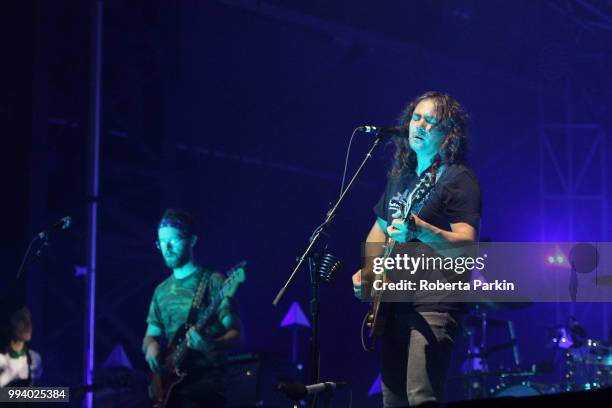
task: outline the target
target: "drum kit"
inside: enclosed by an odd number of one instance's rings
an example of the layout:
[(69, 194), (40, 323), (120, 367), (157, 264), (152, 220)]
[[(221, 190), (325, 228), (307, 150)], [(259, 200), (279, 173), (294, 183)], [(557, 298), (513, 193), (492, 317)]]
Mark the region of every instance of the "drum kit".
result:
[(585, 342), (575, 347), (568, 348), (565, 355), (567, 368), (566, 373), (566, 388), (569, 390), (582, 390), (595, 389), (605, 387), (612, 387), (612, 344), (590, 339), (587, 339)]
[[(555, 372), (555, 363), (532, 364), (529, 369), (524, 369), (521, 360), (512, 320), (490, 317), (491, 313), (504, 310), (513, 310), (530, 306), (530, 302), (500, 303), (477, 303), (464, 321), (464, 331), (469, 340), (469, 344), (466, 358), (461, 368), (465, 399), (500, 397), (519, 397), (612, 387), (612, 344), (588, 338), (586, 332), (572, 316), (565, 325), (548, 328), (551, 346), (555, 349), (555, 354), (561, 356), (561, 362), (556, 368), (565, 374), (559, 383), (553, 384), (536, 381), (543, 375)], [(495, 353), (508, 349), (512, 351), (513, 367), (493, 369), (492, 358)], [(489, 328), (495, 328), (507, 331), (508, 341), (498, 345), (490, 346), (487, 337)], [(479, 331), (480, 342), (476, 345), (476, 335)]]

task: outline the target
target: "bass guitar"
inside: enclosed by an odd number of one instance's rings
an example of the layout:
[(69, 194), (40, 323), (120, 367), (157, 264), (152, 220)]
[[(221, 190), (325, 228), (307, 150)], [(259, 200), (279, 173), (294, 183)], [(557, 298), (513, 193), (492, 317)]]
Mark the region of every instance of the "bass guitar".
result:
[(187, 331), (193, 327), (197, 332), (201, 333), (203, 329), (215, 313), (219, 305), (224, 298), (229, 298), (233, 297), (237, 290), (239, 285), (244, 282), (246, 277), (244, 268), (246, 262), (242, 261), (227, 272), (227, 278), (224, 282), (220, 290), (211, 297), (210, 302), (206, 309), (200, 313), (196, 323), (192, 326), (184, 325), (173, 337), (163, 357), (160, 370), (152, 374), (149, 389), (149, 393), (152, 400), (154, 408), (162, 408), (166, 407), (171, 395), (173, 389), (184, 379), (185, 375), (183, 364), (189, 349), (185, 340)]

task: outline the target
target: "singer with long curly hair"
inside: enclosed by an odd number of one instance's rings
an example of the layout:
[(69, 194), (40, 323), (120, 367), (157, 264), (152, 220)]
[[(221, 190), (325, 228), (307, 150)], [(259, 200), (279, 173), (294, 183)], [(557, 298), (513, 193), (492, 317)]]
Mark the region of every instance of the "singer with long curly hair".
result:
[[(382, 243), (391, 239), (398, 243), (414, 242), (427, 244), (446, 243), (468, 244), (478, 240), (481, 214), (481, 199), (478, 178), (465, 162), (468, 145), (467, 115), (461, 104), (450, 95), (440, 92), (427, 92), (411, 101), (401, 113), (399, 123), (406, 135), (394, 137), (395, 153), (384, 192), (374, 207), (376, 218), (365, 243)], [(394, 303), (387, 310), (386, 322), (382, 336), (381, 359), (383, 402), (385, 407), (402, 407), (441, 403), (454, 341), (463, 312), (462, 304), (455, 302), (435, 302), (414, 298), (411, 302)], [(423, 201), (419, 212), (410, 214), (407, 218), (400, 216), (398, 210), (417, 184), (426, 175), (433, 181), (433, 189)], [(353, 275), (353, 283), (356, 296), (362, 297), (362, 283), (371, 283), (374, 277), (371, 270), (364, 268)]]

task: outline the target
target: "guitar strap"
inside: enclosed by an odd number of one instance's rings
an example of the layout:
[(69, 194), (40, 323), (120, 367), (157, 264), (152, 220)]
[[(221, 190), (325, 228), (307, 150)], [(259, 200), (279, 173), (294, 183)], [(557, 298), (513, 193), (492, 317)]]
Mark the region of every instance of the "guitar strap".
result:
[(203, 274), (193, 299), (186, 323), (187, 326), (192, 326), (196, 323), (197, 319), (198, 312), (201, 306), (203, 300), (208, 288), (208, 284), (210, 279), (211, 273), (203, 269)]
[[(436, 187), (438, 183), (445, 171), (448, 165), (442, 165), (437, 171), (434, 184), (431, 189), (423, 199), (418, 203), (416, 203), (416, 211), (410, 211), (415, 213), (418, 215), (420, 211), (429, 198), (429, 197)], [(419, 184), (424, 181), (427, 176), (426, 174), (428, 170), (426, 170), (421, 177), (417, 179), (413, 193)], [(413, 207), (412, 202), (409, 202), (409, 207)], [(410, 193), (409, 197), (412, 195)]]
[[(434, 188), (438, 183), (445, 171), (448, 165), (444, 164), (437, 169), (435, 177)], [(422, 182), (427, 177), (427, 173), (430, 171), (431, 166), (425, 170), (422, 174), (422, 176), (417, 178), (416, 181), (415, 186)], [(433, 192), (433, 187), (432, 190)], [(425, 201), (427, 200), (422, 200)]]

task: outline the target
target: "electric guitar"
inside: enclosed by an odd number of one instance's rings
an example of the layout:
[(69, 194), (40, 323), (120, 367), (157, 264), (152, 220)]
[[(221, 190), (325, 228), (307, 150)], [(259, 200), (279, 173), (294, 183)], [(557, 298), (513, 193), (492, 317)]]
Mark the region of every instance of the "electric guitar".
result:
[[(409, 217), (411, 213), (419, 214), (435, 185), (435, 180), (432, 175), (428, 170), (420, 179), (414, 188), (408, 195), (406, 199), (397, 201), (398, 206), (397, 210), (400, 214), (400, 219), (404, 222), (408, 221), (408, 225), (409, 231), (416, 231), (416, 226), (413, 219)], [(365, 320), (369, 329), (369, 338), (382, 336), (384, 332), (386, 321), (386, 311), (389, 305), (382, 301), (383, 291), (371, 289), (372, 291), (370, 307)], [(383, 256), (385, 258), (391, 256), (397, 242), (389, 236), (384, 246), (385, 250)], [(384, 267), (381, 275), (382, 282), (388, 282), (387, 269)]]
[(246, 262), (242, 261), (227, 272), (227, 278), (224, 282), (220, 290), (212, 296), (210, 303), (204, 311), (200, 313), (197, 322), (192, 326), (184, 325), (173, 337), (162, 359), (161, 367), (159, 371), (152, 374), (149, 389), (149, 393), (152, 400), (154, 408), (163, 408), (168, 404), (173, 388), (184, 379), (185, 375), (183, 364), (188, 351), (186, 336), (187, 331), (193, 327), (197, 332), (201, 333), (203, 329), (214, 314), (222, 300), (226, 297), (233, 297), (239, 286), (246, 279), (244, 267)]

